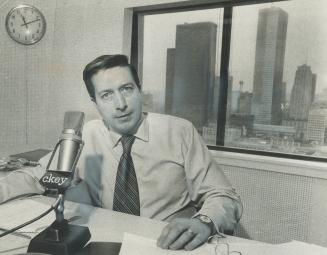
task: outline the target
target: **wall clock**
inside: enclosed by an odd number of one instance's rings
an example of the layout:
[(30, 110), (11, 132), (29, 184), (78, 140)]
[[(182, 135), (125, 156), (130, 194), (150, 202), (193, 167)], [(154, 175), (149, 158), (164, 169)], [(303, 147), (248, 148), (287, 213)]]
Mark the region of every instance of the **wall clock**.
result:
[(46, 29), (46, 23), (45, 19), (43, 15), (36, 7), (28, 5), (20, 5), (10, 10), (6, 17), (6, 29), (9, 36), (14, 40), (19, 43), (26, 45), (30, 45), (36, 43), (41, 40), (45, 33)]

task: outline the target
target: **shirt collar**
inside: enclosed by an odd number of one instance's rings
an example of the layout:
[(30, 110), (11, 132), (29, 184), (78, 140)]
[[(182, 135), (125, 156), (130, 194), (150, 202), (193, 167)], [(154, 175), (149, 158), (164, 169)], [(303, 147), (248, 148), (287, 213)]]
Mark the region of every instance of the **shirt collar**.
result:
[[(147, 119), (148, 114), (147, 113), (143, 113), (143, 119), (137, 131), (134, 135), (137, 138), (145, 142), (148, 142), (149, 140), (149, 128), (148, 117)], [(122, 135), (117, 133), (113, 131), (108, 128), (110, 139), (111, 139), (113, 148), (116, 147), (120, 140), (122, 136)]]

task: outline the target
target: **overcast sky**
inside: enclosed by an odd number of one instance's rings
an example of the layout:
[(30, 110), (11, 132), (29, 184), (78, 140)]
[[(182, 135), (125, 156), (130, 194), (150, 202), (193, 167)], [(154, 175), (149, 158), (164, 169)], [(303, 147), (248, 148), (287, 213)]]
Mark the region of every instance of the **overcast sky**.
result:
[[(244, 81), (244, 90), (252, 91), (255, 53), (256, 36), (258, 17), (258, 10), (264, 8), (273, 6), (280, 7), (288, 13), (288, 22), (285, 57), (283, 80), (287, 83), (287, 93), (289, 94), (293, 85), (295, 73), (298, 66), (305, 64), (310, 65), (313, 72), (317, 74), (317, 92), (321, 93), (324, 89), (327, 97), (327, 31), (326, 27), (327, 19), (327, 0), (294, 0), (290, 1), (235, 7), (233, 11), (232, 40), (230, 66), (230, 74), (234, 76), (233, 90), (237, 90), (239, 86), (238, 84), (240, 80)], [(155, 94), (155, 101), (162, 105), (164, 102), (164, 94), (166, 75), (166, 49), (175, 47), (176, 24), (178, 24), (208, 21), (218, 24), (217, 37), (217, 55), (220, 55), (222, 19), (223, 14), (221, 9), (212, 9), (197, 11), (165, 14), (151, 15), (145, 17), (144, 34), (144, 46), (143, 87), (145, 91), (150, 91)], [(217, 73), (219, 73), (219, 61), (217, 61)]]

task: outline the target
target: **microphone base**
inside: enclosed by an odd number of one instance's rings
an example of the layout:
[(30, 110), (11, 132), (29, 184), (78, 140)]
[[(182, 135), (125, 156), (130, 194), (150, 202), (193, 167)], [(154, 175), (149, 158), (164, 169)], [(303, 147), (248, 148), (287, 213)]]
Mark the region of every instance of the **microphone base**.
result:
[(56, 221), (52, 223), (52, 225), (41, 232), (32, 239), (30, 243), (28, 248), (28, 252), (35, 252), (46, 253), (54, 255), (68, 255), (79, 250), (83, 248), (90, 239), (91, 235), (89, 230), (87, 227), (75, 225), (69, 225), (65, 219), (61, 224)]

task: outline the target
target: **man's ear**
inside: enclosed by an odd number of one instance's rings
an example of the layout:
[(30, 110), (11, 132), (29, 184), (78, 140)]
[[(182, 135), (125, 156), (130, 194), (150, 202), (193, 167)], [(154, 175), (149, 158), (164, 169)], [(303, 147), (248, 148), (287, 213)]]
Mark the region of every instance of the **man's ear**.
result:
[(94, 106), (98, 109), (98, 106), (96, 100), (94, 98), (90, 98)]

